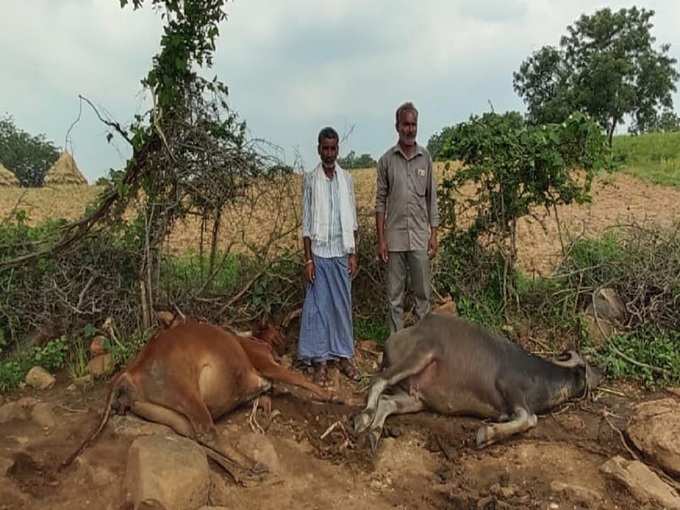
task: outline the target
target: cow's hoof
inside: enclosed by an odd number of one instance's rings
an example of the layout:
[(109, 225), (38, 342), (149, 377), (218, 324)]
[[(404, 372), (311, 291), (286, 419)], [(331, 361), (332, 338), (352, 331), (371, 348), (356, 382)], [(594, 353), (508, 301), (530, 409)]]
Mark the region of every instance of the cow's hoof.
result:
[(494, 437), (495, 433), (492, 427), (488, 426), (483, 426), (478, 429), (476, 436), (476, 442), (477, 448), (481, 449), (489, 445), (494, 442)]
[(359, 434), (366, 430), (370, 425), (373, 418), (365, 411), (354, 417), (353, 426), (355, 434)]
[(379, 446), (381, 435), (381, 430), (372, 430), (367, 434), (371, 451), (374, 456), (376, 454)]

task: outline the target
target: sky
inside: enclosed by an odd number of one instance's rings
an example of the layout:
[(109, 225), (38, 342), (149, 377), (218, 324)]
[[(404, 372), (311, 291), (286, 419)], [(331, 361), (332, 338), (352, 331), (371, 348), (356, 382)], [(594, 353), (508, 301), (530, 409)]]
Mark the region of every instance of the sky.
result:
[[(487, 111), (526, 110), (512, 87), (512, 74), (528, 56), (545, 45), (557, 45), (560, 37), (581, 14), (591, 14), (601, 8), (643, 7), (657, 12), (652, 20), (657, 44), (670, 43), (670, 54), (680, 61), (680, 0), (649, 0), (638, 2), (579, 0), (379, 0), (236, 0), (226, 3), (228, 18), (222, 25), (213, 67), (204, 74), (217, 77), (229, 86), (230, 105), (248, 125), (249, 135), (279, 146), (277, 155), (290, 164), (298, 157), (306, 168), (316, 164), (316, 136), (321, 127), (333, 125), (343, 137), (340, 152), (369, 153), (376, 158), (395, 142), (394, 111), (403, 101), (413, 101), (419, 110), (419, 142), (424, 145), (434, 132)], [(140, 84), (158, 50), (162, 27), (159, 14), (148, 6), (142, 10), (122, 9), (118, 0), (3, 0), (0, 21), (0, 116), (11, 115), (18, 127), (34, 135), (42, 133), (60, 147), (67, 147), (90, 182), (124, 166), (131, 150), (120, 138), (107, 143), (106, 129), (91, 109), (77, 98), (81, 94), (116, 121), (125, 124), (147, 109), (149, 98)], [(680, 109), (680, 93), (673, 94), (676, 110)]]

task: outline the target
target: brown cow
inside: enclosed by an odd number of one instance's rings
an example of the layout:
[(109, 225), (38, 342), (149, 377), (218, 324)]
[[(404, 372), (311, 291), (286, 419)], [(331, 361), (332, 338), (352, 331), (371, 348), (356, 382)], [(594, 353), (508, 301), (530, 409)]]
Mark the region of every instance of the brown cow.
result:
[[(112, 408), (121, 414), (129, 409), (135, 414), (151, 421), (167, 425), (180, 434), (195, 440), (203, 446), (208, 456), (217, 462), (236, 480), (236, 471), (243, 470), (244, 458), (237, 462), (227, 446), (218, 442), (214, 420), (240, 405), (257, 397), (271, 388), (269, 379), (307, 389), (321, 401), (337, 401), (326, 390), (278, 364), (273, 358), (271, 344), (255, 337), (240, 336), (213, 325), (192, 320), (188, 320), (158, 332), (124, 370), (113, 378), (101, 421), (84, 442), (61, 466), (66, 467), (96, 438), (106, 424)], [(279, 331), (271, 327), (260, 332), (271, 342), (282, 338)], [(252, 473), (253, 464), (244, 472)]]

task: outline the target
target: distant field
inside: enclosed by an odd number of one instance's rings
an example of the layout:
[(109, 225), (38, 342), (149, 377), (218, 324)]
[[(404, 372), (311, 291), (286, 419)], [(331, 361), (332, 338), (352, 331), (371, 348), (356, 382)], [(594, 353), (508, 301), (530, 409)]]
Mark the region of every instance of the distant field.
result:
[(613, 141), (614, 157), (621, 170), (634, 176), (656, 184), (680, 187), (680, 132), (675, 133), (655, 133), (636, 136), (630, 135), (616, 136)]
[[(616, 139), (618, 154), (627, 146), (626, 161), (640, 161), (641, 167), (627, 166), (620, 172), (596, 178), (593, 188), (593, 203), (589, 205), (562, 207), (559, 212), (563, 229), (573, 235), (597, 235), (613, 225), (635, 221), (641, 222), (650, 221), (667, 225), (680, 218), (680, 188), (680, 171), (677, 166), (676, 148), (665, 139), (659, 140), (652, 137), (620, 137)], [(266, 245), (272, 232), (283, 226), (293, 227), (299, 220), (301, 181), (299, 176), (293, 176), (276, 186), (269, 186), (265, 193), (247, 205), (226, 209), (220, 234), (221, 248), (239, 251), (248, 251)], [(27, 211), (31, 223), (35, 224), (47, 218), (77, 219), (102, 188), (94, 186), (68, 188), (38, 189), (0, 188), (0, 221), (4, 220), (13, 209), (17, 208)], [(542, 210), (536, 210), (533, 217), (520, 222), (518, 243), (520, 266), (529, 273), (547, 274), (553, 267), (560, 257), (559, 236), (554, 218)], [(372, 210), (375, 198), (375, 169), (370, 169), (352, 170), (358, 206), (372, 228)], [(198, 248), (200, 236), (200, 223), (194, 219), (177, 225), (169, 240), (168, 247), (175, 254)], [(290, 248), (298, 250), (301, 246), (299, 231), (293, 229), (287, 236), (272, 243), (272, 249)], [(661, 168), (655, 171), (651, 163), (657, 153), (653, 147), (659, 145)], [(443, 164), (438, 164), (436, 172), (440, 179), (443, 171)], [(655, 180), (668, 185), (651, 184)], [(676, 140), (680, 149), (680, 136)]]

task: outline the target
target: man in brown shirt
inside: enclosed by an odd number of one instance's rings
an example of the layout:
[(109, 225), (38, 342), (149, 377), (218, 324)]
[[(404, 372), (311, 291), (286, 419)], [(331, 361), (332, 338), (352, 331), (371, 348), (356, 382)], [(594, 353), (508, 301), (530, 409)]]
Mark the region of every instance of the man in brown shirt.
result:
[(387, 264), (387, 295), (389, 303), (388, 321), (391, 333), (402, 328), (403, 300), (408, 274), (416, 300), (416, 314), (419, 320), (431, 310), (430, 258), (434, 257), (438, 248), (437, 233), (439, 218), (436, 196), (436, 186), (431, 158), (427, 150), (416, 143), (418, 112), (412, 103), (408, 102), (401, 105), (396, 112), (396, 127), (399, 137), (398, 143), (386, 151), (378, 162), (377, 171), (376, 210), (376, 225), (378, 241), (378, 254), (381, 260)]

